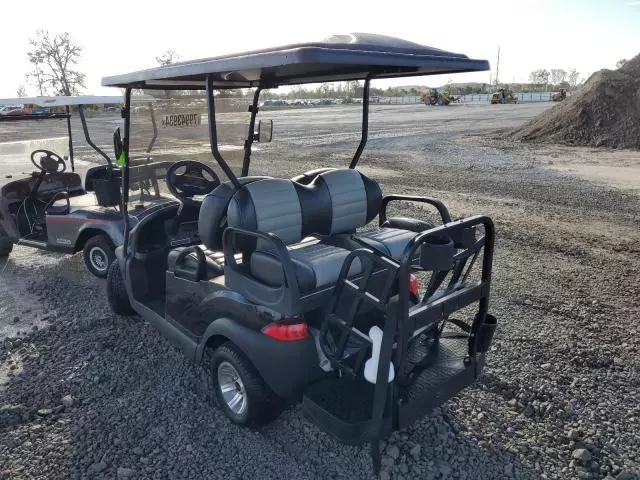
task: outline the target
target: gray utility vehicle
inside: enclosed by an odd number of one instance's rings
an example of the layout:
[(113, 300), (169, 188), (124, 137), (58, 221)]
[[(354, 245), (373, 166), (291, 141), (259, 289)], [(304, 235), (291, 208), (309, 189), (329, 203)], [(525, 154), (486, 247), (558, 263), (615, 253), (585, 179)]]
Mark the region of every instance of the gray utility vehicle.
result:
[[(37, 129), (41, 131), (53, 121), (66, 120), (68, 138), (31, 138), (26, 141), (16, 141), (0, 144), (0, 162), (2, 168), (23, 167), (24, 157), (29, 155), (34, 171), (21, 178), (15, 178), (15, 172), (4, 172), (0, 181), (0, 257), (8, 256), (16, 244), (52, 251), (72, 254), (83, 250), (85, 264), (89, 271), (99, 277), (106, 277), (109, 266), (115, 258), (115, 247), (123, 243), (124, 221), (120, 210), (121, 169), (90, 137), (84, 110), (85, 105), (119, 105), (124, 101), (122, 96), (60, 96), (11, 99), (2, 99), (0, 103), (19, 102), (23, 104), (46, 107), (49, 112), (0, 117), (0, 126), (10, 124), (4, 122), (37, 122)], [(86, 142), (106, 163), (86, 168), (84, 184), (76, 169), (71, 122), (71, 107), (77, 108)], [(172, 200), (161, 196), (157, 188), (145, 208), (139, 208), (128, 219), (133, 225), (147, 214), (154, 205)], [(142, 165), (136, 169), (140, 183), (157, 184), (157, 177), (145, 174), (152, 165)], [(68, 149), (68, 155), (54, 152), (54, 148)], [(151, 152), (155, 135), (146, 152)], [(154, 127), (155, 117), (150, 105)], [(79, 162), (85, 165), (92, 165), (87, 162)], [(58, 109), (64, 113), (53, 113)], [(110, 133), (113, 128), (106, 125)], [(21, 125), (25, 131), (29, 127)]]
[[(200, 201), (193, 201), (193, 191), (173, 188), (180, 204), (157, 209), (125, 234), (125, 244), (116, 250), (117, 261), (110, 267), (106, 292), (113, 311), (120, 314), (137, 313), (160, 330), (192, 360), (206, 363), (218, 403), (231, 422), (249, 426), (271, 421), (289, 403), (302, 401), (304, 413), (321, 428), (348, 443), (370, 442), (375, 468), (380, 466), (379, 439), (415, 421), (471, 384), (481, 373), (497, 322), (488, 312), (495, 229), (489, 216), (476, 216), (453, 221), (445, 206), (435, 198), (401, 195), (383, 196), (378, 183), (355, 168), (367, 141), (370, 80), (488, 70), (489, 62), (393, 38), (368, 33), (329, 37), (321, 42), (292, 45), (194, 61), (104, 78), (101, 84), (125, 89), (124, 139), (115, 134), (115, 144), (127, 155), (131, 129), (130, 108), (132, 89), (206, 89), (211, 152), (228, 179)], [(323, 168), (289, 179), (248, 176), (252, 142), (270, 131), (254, 133), (260, 90), (286, 85), (363, 79), (362, 138), (348, 168)], [(214, 89), (255, 88), (240, 177), (236, 175), (218, 149)], [(438, 210), (442, 224), (435, 226), (421, 218), (387, 217), (387, 205), (399, 201), (421, 202)], [(123, 167), (123, 192), (128, 192), (128, 166)], [(202, 170), (200, 163), (188, 163), (196, 179)], [(367, 225), (378, 216), (377, 226)]]

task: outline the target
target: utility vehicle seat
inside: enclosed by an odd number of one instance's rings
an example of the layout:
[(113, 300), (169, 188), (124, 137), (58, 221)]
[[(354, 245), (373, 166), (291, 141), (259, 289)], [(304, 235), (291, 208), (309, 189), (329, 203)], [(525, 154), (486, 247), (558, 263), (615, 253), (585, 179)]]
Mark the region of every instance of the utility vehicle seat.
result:
[[(294, 268), (299, 292), (303, 294), (335, 283), (349, 250), (315, 241), (302, 241), (305, 237), (320, 233), (327, 227), (323, 225), (329, 217), (330, 211), (321, 212), (323, 205), (317, 198), (300, 194), (293, 181), (281, 179), (272, 179), (247, 184), (240, 188), (229, 204), (228, 215), (229, 226), (265, 233), (273, 233), (287, 246)], [(252, 277), (268, 286), (277, 287), (283, 286), (284, 282), (283, 266), (273, 244), (267, 240), (244, 236), (237, 236), (235, 247), (249, 259), (249, 269)], [(245, 277), (230, 273), (228, 269), (225, 273), (227, 286), (243, 291)], [(355, 275), (361, 271), (361, 263), (357, 260), (353, 262), (349, 275)], [(346, 220), (338, 215), (339, 221), (346, 226)]]
[[(214, 190), (204, 197), (198, 216), (198, 235), (203, 244), (198, 247), (205, 253), (206, 263), (206, 278), (210, 279), (222, 275), (224, 271), (224, 255), (222, 251), (222, 234), (227, 223), (226, 216), (227, 208), (232, 197), (237, 190), (230, 181), (217, 186)], [(196, 274), (198, 266), (197, 254), (193, 253), (188, 255), (181, 261), (180, 266), (182, 270)], [(176, 262), (181, 253), (188, 247), (179, 247), (171, 250), (168, 256), (168, 271), (175, 272)], [(269, 178), (260, 176), (238, 178), (238, 182), (242, 185)]]
[(331, 212), (331, 220), (320, 233), (330, 237), (329, 241), (334, 244), (350, 250), (363, 247), (369, 247), (397, 260), (401, 258), (404, 249), (407, 245), (416, 235), (416, 231), (386, 227), (379, 227), (355, 233), (357, 228), (363, 227), (379, 214), (382, 204), (382, 194), (378, 183), (356, 170), (345, 168), (320, 173), (307, 187), (297, 186), (298, 190), (311, 189), (318, 191), (323, 198), (327, 209)]

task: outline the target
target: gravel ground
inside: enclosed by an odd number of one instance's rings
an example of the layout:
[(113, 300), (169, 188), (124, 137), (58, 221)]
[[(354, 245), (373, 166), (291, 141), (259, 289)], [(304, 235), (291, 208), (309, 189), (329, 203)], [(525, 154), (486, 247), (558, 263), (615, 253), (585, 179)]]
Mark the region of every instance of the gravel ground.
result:
[[(479, 382), (408, 429), (393, 435), (384, 445), (382, 479), (615, 478), (619, 480), (637, 478), (640, 467), (640, 302), (640, 199), (637, 190), (585, 179), (554, 167), (556, 162), (597, 164), (612, 153), (581, 149), (523, 146), (500, 140), (500, 130), (515, 126), (547, 107), (541, 104), (439, 108), (417, 106), (373, 108), (371, 140), (360, 165), (382, 184), (383, 191), (434, 195), (444, 200), (456, 216), (487, 212), (496, 221), (498, 238), (491, 309), (500, 322), (485, 374)], [(9, 260), (0, 264), (0, 478), (373, 478), (367, 448), (341, 445), (303, 418), (299, 407), (292, 407), (271, 425), (253, 432), (232, 426), (212, 404), (199, 371), (143, 320), (114, 317), (106, 306), (103, 283), (85, 272), (80, 256), (63, 257), (16, 247)], [(357, 143), (358, 110), (349, 106), (332, 109), (268, 112), (276, 123), (274, 143), (262, 147), (255, 159), (255, 172), (289, 177), (323, 164), (342, 166)], [(407, 205), (402, 213), (422, 216), (423, 211)], [(629, 172), (635, 172), (640, 159), (631, 155)]]

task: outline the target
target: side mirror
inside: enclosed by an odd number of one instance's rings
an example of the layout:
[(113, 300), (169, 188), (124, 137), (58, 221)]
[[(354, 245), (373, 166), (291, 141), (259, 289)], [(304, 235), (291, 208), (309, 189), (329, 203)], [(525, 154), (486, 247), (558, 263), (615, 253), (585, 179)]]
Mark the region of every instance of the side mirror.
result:
[(124, 150), (123, 143), (121, 136), (120, 129), (118, 126), (113, 133), (113, 142), (115, 158), (117, 163), (120, 164), (120, 160)]
[(256, 139), (259, 142), (267, 142), (267, 143), (272, 141), (273, 133), (273, 120), (259, 120), (258, 125)]

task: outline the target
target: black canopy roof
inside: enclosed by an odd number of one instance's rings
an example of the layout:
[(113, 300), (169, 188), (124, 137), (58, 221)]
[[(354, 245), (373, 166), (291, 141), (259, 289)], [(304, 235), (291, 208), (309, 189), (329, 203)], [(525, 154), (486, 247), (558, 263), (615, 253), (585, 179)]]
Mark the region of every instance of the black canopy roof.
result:
[(167, 66), (102, 78), (102, 86), (126, 87), (152, 89), (204, 89), (206, 76), (213, 75), (214, 88), (271, 87), (309, 83), (365, 79), (370, 76), (374, 78), (390, 78), (489, 70), (489, 63), (485, 60), (470, 59), (465, 55), (442, 50), (391, 37), (373, 34), (357, 33), (345, 35), (336, 35), (319, 42), (297, 44), (177, 63)]

